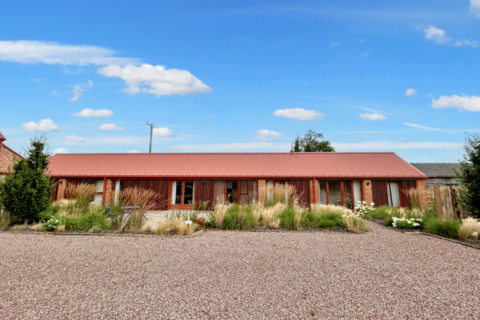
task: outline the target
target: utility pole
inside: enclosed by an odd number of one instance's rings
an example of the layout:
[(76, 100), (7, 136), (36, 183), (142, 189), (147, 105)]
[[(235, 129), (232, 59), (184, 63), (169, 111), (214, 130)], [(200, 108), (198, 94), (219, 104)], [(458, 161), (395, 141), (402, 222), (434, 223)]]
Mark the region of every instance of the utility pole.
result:
[(153, 128), (157, 128), (159, 127), (152, 124), (148, 123), (148, 121), (145, 123), (151, 127), (150, 134), (150, 138), (149, 153), (151, 153), (152, 149), (152, 138)]

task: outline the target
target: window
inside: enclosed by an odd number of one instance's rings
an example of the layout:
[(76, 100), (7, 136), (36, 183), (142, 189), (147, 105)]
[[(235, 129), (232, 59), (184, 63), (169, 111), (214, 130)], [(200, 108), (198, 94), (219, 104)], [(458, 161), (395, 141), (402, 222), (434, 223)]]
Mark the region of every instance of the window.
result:
[(354, 203), (361, 199), (361, 186), (360, 181), (318, 181), (319, 202), (322, 204), (330, 204), (340, 206), (345, 206), (346, 208), (353, 209), (354, 207)]
[(401, 205), (400, 197), (399, 186), (398, 182), (388, 182), (387, 184), (388, 204), (390, 206), (396, 207), (400, 207)]
[(361, 193), (361, 182), (359, 181), (353, 181), (353, 187), (354, 203), (355, 201), (354, 205), (355, 209), (358, 205), (358, 202), (362, 200)]
[(173, 181), (172, 186), (172, 205), (184, 205), (193, 204), (194, 200), (194, 181)]
[(115, 194), (114, 199), (115, 203), (118, 203), (120, 192), (122, 187), (121, 182), (121, 180), (116, 180), (115, 183)]
[(274, 201), (274, 192), (273, 194), (274, 186), (274, 181), (272, 180), (268, 180), (267, 183), (267, 203), (273, 203)]
[(96, 183), (96, 193), (95, 191), (93, 202), (98, 205), (102, 205), (103, 201), (103, 194), (104, 184), (104, 180), (97, 180)]

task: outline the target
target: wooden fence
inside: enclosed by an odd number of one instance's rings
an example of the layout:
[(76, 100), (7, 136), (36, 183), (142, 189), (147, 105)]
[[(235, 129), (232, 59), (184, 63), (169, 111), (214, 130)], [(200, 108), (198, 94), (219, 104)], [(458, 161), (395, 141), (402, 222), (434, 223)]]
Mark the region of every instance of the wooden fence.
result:
[(468, 217), (467, 213), (461, 206), (458, 201), (458, 191), (459, 187), (454, 187), (433, 185), (428, 188), (428, 198), (429, 204), (434, 204), (437, 214), (438, 218), (449, 218), (462, 219)]

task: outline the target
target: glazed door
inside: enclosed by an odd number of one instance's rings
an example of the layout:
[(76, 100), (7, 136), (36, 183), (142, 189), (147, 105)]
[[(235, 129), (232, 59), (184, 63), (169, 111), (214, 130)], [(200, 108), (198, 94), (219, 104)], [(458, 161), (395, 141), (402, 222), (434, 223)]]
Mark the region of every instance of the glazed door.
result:
[(341, 182), (328, 182), (328, 204), (330, 204), (340, 206), (342, 205), (342, 203)]

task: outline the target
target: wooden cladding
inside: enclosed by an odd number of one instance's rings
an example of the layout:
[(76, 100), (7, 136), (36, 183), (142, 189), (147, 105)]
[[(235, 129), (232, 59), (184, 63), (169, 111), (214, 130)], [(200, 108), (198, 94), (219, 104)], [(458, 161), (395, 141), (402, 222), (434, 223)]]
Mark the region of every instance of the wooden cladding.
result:
[(151, 209), (156, 210), (168, 210), (168, 194), (169, 180), (144, 179), (126, 179), (122, 181), (122, 189), (124, 190), (127, 188), (134, 188), (136, 187), (144, 189), (151, 190), (159, 194), (157, 206)]
[(408, 194), (408, 190), (412, 188), (417, 188), (417, 184), (416, 180), (402, 180), (401, 183), (401, 192), (404, 198), (405, 206), (406, 207), (410, 207), (410, 198)]
[(310, 206), (311, 201), (310, 196), (310, 185), (309, 180), (290, 180), (292, 181), (288, 181), (288, 186), (294, 186), (296, 190), (296, 196), (298, 197), (300, 205), (309, 208)]
[(256, 180), (240, 180), (239, 182), (240, 198), (240, 203), (248, 204), (252, 204), (253, 200), (258, 200), (258, 181)]
[(382, 180), (372, 180), (372, 198), (375, 205), (375, 207), (386, 206), (388, 206), (387, 182), (388, 181)]
[(202, 204), (200, 203), (204, 202), (208, 202), (207, 210), (213, 210), (214, 201), (214, 197), (215, 181), (217, 180), (195, 180), (194, 190), (195, 190), (194, 196), (194, 200), (197, 204), (197, 206)]

